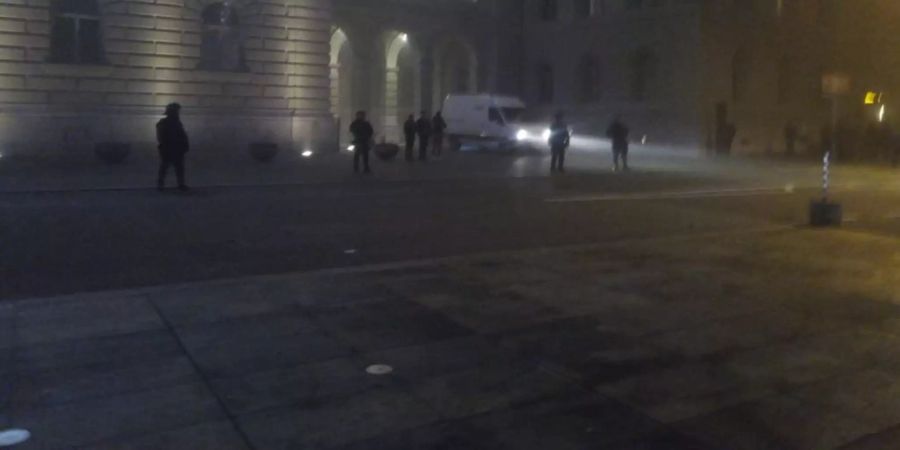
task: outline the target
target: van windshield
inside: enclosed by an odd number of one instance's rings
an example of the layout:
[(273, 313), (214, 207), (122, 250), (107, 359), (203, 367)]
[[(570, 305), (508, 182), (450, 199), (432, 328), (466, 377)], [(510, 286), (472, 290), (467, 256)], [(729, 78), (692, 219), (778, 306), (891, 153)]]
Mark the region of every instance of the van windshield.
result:
[(516, 122), (520, 120), (522, 115), (524, 112), (524, 108), (513, 108), (507, 107), (505, 108), (500, 108), (502, 112), (504, 119), (508, 122)]

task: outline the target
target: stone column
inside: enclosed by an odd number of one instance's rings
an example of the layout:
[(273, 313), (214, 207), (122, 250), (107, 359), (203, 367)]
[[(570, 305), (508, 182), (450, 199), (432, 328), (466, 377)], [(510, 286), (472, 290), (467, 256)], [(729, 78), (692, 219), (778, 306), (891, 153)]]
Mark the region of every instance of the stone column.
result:
[(434, 47), (433, 42), (423, 40), (420, 49), (421, 54), (420, 61), (420, 80), (421, 92), (420, 97), (422, 110), (433, 111), (437, 104), (438, 106), (442, 99), (435, 99), (436, 92), (435, 85), (435, 74)]

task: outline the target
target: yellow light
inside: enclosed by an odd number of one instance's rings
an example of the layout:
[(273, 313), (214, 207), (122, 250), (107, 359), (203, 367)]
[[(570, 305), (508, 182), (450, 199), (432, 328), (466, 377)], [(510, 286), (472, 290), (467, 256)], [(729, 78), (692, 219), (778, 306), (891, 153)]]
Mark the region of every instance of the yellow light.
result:
[(880, 92), (868, 91), (865, 95), (864, 104), (869, 105), (873, 105), (881, 103), (882, 94)]

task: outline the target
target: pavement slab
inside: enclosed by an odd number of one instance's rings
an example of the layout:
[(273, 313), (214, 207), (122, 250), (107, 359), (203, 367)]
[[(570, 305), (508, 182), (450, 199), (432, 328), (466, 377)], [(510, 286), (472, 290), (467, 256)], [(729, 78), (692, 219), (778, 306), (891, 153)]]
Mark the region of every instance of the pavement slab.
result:
[(28, 450), (72, 448), (122, 436), (126, 436), (182, 427), (204, 421), (223, 419), (224, 414), (210, 392), (201, 384), (194, 383), (66, 404), (44, 408), (29, 408), (12, 412), (16, 427), (28, 429), (32, 434), (32, 439), (17, 448)]
[(426, 404), (403, 390), (394, 388), (377, 388), (360, 393), (313, 405), (277, 409), (237, 417), (239, 425), (259, 449), (309, 450), (328, 449), (375, 437), (384, 434), (436, 423), (439, 418), (438, 414)]
[(78, 450), (148, 450), (171, 449), (204, 449), (227, 450), (251, 450), (231, 423), (224, 420), (219, 420), (155, 433), (133, 436), (127, 436), (86, 445), (78, 448)]

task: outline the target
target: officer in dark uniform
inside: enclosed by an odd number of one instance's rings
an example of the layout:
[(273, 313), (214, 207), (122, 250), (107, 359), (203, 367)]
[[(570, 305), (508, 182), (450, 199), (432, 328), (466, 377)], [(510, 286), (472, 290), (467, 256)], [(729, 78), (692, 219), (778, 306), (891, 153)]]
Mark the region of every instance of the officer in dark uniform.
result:
[(350, 132), (353, 136), (354, 154), (354, 172), (359, 172), (359, 160), (363, 159), (364, 173), (370, 173), (369, 160), (369, 153), (373, 139), (374, 133), (373, 127), (366, 119), (366, 113), (358, 110), (355, 121), (350, 126)]
[(166, 106), (165, 117), (157, 123), (156, 130), (160, 160), (157, 183), (158, 190), (162, 191), (165, 186), (165, 179), (169, 166), (174, 166), (179, 190), (185, 191), (189, 189), (185, 182), (185, 174), (184, 161), (185, 155), (189, 150), (189, 142), (187, 134), (180, 119), (180, 112), (181, 106), (177, 103), (172, 103)]
[(564, 172), (565, 153), (570, 144), (571, 137), (568, 126), (564, 120), (564, 113), (558, 112), (555, 116), (554, 122), (550, 125), (550, 135), (548, 144), (551, 146), (551, 171), (555, 171)]
[(627, 157), (629, 148), (629, 129), (622, 123), (621, 118), (617, 116), (607, 130), (606, 135), (612, 142), (612, 148), (614, 160), (614, 170), (619, 171), (620, 166), (619, 162), (621, 158), (623, 170), (627, 171), (629, 170)]
[(432, 120), (433, 132), (433, 149), (432, 151), (434, 156), (439, 157), (442, 155), (444, 144), (444, 138), (447, 122), (443, 119), (442, 114), (439, 110), (434, 116)]
[(432, 132), (432, 123), (426, 111), (422, 111), (421, 115), (416, 124), (417, 132), (419, 140), (419, 161), (426, 161), (427, 157), (428, 147)]
[(405, 157), (406, 161), (411, 162), (414, 160), (414, 149), (417, 130), (416, 122), (413, 114), (410, 114), (404, 124), (405, 148)]

